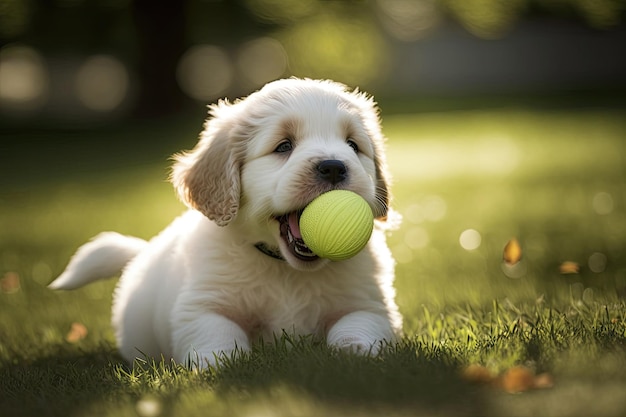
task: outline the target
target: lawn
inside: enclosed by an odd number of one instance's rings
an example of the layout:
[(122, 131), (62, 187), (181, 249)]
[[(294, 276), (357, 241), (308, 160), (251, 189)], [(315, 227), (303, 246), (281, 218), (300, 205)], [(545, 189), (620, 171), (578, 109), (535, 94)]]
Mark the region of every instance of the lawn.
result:
[(388, 157), (394, 177), (394, 203), (404, 222), (388, 239), (397, 264), (397, 300), (405, 319), (405, 338), (378, 357), (356, 357), (308, 340), (278, 334), (275, 345), (257, 345), (252, 352), (232, 357), (216, 368), (198, 374), (170, 363), (147, 361), (129, 369), (116, 354), (110, 321), (110, 302), (115, 280), (100, 282), (73, 292), (51, 292), (45, 287), (61, 271), (77, 246), (104, 229), (150, 238), (184, 210), (166, 181), (169, 153), (193, 146), (200, 122), (175, 121), (110, 128), (105, 131), (14, 132), (14, 140), (3, 149), (0, 188), (0, 416), (144, 416), (381, 416), (437, 415), (442, 416), (618, 416), (626, 414), (626, 113), (616, 109), (536, 110), (512, 107), (504, 109), (384, 115), (384, 130), (389, 139)]

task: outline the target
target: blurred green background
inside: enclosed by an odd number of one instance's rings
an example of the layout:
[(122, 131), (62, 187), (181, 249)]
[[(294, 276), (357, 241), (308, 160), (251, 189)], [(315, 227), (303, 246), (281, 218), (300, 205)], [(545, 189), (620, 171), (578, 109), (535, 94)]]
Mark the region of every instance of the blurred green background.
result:
[[(245, 96), (273, 79), (294, 75), (334, 79), (373, 94), (380, 105), (393, 179), (394, 206), (405, 219), (388, 240), (397, 262), (397, 300), (405, 319), (407, 339), (422, 344), (403, 377), (392, 354), (375, 375), (381, 384), (362, 390), (348, 406), (369, 407), (383, 388), (391, 411), (406, 393), (418, 403), (433, 396), (468, 400), (481, 410), (484, 403), (496, 407), (491, 415), (623, 415), (626, 269), (626, 3), (622, 0), (171, 0), (0, 0), (0, 370), (4, 374), (0, 409), (30, 415), (67, 415), (69, 410), (107, 405), (111, 415), (135, 415), (135, 402), (145, 394), (161, 396), (172, 403), (193, 396), (183, 415), (197, 415), (218, 400), (209, 392), (177, 397), (178, 383), (190, 376), (179, 370), (172, 386), (158, 382), (168, 371), (155, 372), (156, 387), (120, 370), (109, 317), (114, 280), (96, 283), (72, 293), (53, 292), (45, 288), (63, 269), (77, 247), (99, 232), (109, 229), (149, 239), (185, 210), (167, 180), (171, 154), (195, 146), (209, 103)], [(554, 374), (555, 389), (532, 396), (465, 395), (453, 378), (433, 385), (426, 361), (448, 370), (443, 353), (453, 358), (454, 366), (480, 363), (498, 372), (518, 363)], [(344, 398), (365, 375), (348, 372), (347, 389), (335, 391), (334, 384), (347, 368), (333, 364), (320, 374), (316, 355), (302, 383), (322, 386), (321, 397)], [(521, 259), (509, 266), (503, 259), (505, 246), (514, 239), (521, 245)], [(268, 373), (261, 367), (260, 379), (270, 387), (283, 380), (286, 367)], [(245, 364), (240, 366), (243, 387), (250, 376)], [(280, 409), (290, 405), (284, 399), (270, 401)], [(70, 338), (77, 323), (86, 330)], [(444, 408), (440, 415), (459, 415)]]
[[(380, 103), (394, 181), (395, 205), (405, 221), (389, 242), (398, 261), (399, 301), (410, 329), (417, 329), (424, 304), (434, 311), (450, 304), (490, 305), (494, 298), (520, 301), (552, 299), (558, 301), (598, 297), (621, 298), (626, 294), (626, 215), (625, 163), (626, 31), (624, 2), (615, 0), (383, 0), (373, 1), (271, 0), (220, 1), (76, 0), (38, 1), (0, 0), (0, 135), (0, 274), (19, 273), (24, 287), (45, 285), (61, 271), (77, 246), (102, 230), (116, 230), (149, 238), (184, 210), (166, 181), (170, 155), (194, 145), (206, 113), (206, 105), (222, 97), (235, 98), (249, 94), (271, 80), (292, 75), (333, 79), (372, 93)], [(523, 259), (514, 269), (502, 263), (502, 248), (514, 237), (521, 243)]]
[(104, 126), (138, 118), (151, 119), (183, 114), (223, 97), (235, 98), (248, 94), (270, 80), (291, 75), (334, 79), (371, 92), (385, 105), (384, 112), (445, 109), (480, 105), (531, 96), (543, 100), (557, 96), (569, 103), (585, 104), (600, 99), (621, 103), (625, 88), (626, 58), (623, 47), (626, 42), (625, 5), (622, 0), (280, 0), (174, 0), (157, 2), (146, 0), (0, 0), (1, 117), (4, 123), (78, 128)]

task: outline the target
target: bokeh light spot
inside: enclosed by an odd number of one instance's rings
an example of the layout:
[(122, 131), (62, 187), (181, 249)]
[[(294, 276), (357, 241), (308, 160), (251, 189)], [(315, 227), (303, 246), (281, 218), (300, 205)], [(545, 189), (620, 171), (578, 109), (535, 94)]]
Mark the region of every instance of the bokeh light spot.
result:
[(14, 110), (33, 110), (42, 106), (47, 98), (49, 87), (49, 79), (43, 57), (36, 50), (30, 47), (19, 45), (4, 46), (0, 51), (0, 102), (3, 108)]
[(373, 24), (369, 24), (366, 20), (348, 16), (336, 16), (328, 14), (320, 16), (290, 27), (285, 30), (280, 37), (289, 57), (289, 66), (292, 74), (300, 77), (323, 78), (331, 78), (347, 84), (360, 85), (377, 80), (388, 68), (387, 48), (380, 34)]
[(592, 272), (599, 273), (603, 272), (606, 268), (607, 258), (605, 254), (599, 252), (595, 252), (590, 256), (588, 260), (588, 264), (589, 268)]
[(462, 248), (469, 251), (474, 250), (480, 247), (482, 239), (480, 233), (474, 229), (467, 229), (461, 233), (459, 238), (459, 242)]
[(404, 240), (408, 247), (412, 249), (421, 249), (425, 247), (430, 243), (430, 239), (428, 233), (424, 228), (420, 227), (412, 227), (405, 232)]
[(444, 218), (446, 214), (447, 209), (447, 205), (444, 199), (439, 196), (435, 195), (431, 195), (424, 198), (422, 202), (422, 207), (423, 215), (425, 219), (432, 222), (436, 222)]
[(287, 55), (281, 43), (274, 39), (265, 37), (256, 39), (245, 44), (240, 49), (237, 63), (240, 71), (243, 75), (257, 86), (281, 77), (285, 72), (287, 68)]
[(157, 398), (149, 396), (145, 396), (137, 401), (136, 405), (136, 409), (137, 413), (140, 417), (156, 417), (162, 414), (163, 405)]
[(217, 46), (207, 45), (196, 45), (187, 50), (178, 63), (177, 72), (177, 80), (182, 90), (190, 97), (199, 101), (210, 101), (215, 99), (228, 89), (232, 81), (232, 66), (229, 58), (225, 52)]
[(597, 214), (601, 215), (605, 215), (609, 214), (613, 211), (614, 207), (614, 203), (611, 194), (604, 192), (599, 192), (593, 197), (592, 204), (594, 210)]
[(418, 203), (414, 203), (407, 207), (407, 208), (404, 212), (404, 217), (411, 223), (415, 224), (419, 224), (424, 221), (424, 217), (422, 214), (421, 207)]
[(32, 268), (32, 276), (33, 280), (40, 284), (45, 285), (49, 284), (51, 280), (53, 275), (51, 267), (47, 263), (41, 262), (37, 262), (39, 263), (34, 264)]
[(396, 244), (392, 249), (392, 252), (395, 259), (399, 264), (406, 264), (412, 262), (414, 258), (412, 250), (405, 244)]
[(379, 17), (383, 26), (388, 33), (397, 39), (403, 41), (414, 41), (423, 38), (435, 27), (440, 23), (441, 19), (439, 10), (435, 0), (377, 0), (376, 5), (381, 12)]
[(78, 71), (75, 84), (77, 95), (81, 103), (86, 107), (92, 110), (100, 112), (109, 112), (114, 110), (120, 106), (128, 95), (129, 89), (129, 75), (124, 64), (114, 57), (106, 55), (96, 55), (87, 59), (81, 66)]

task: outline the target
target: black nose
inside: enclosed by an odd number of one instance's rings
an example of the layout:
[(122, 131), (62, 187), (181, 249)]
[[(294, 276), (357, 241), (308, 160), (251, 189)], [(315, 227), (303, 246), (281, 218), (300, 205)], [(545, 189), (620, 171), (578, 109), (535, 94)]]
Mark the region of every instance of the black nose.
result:
[(317, 167), (320, 178), (333, 184), (336, 184), (346, 179), (347, 175), (347, 171), (346, 167), (342, 161), (336, 160), (323, 160)]

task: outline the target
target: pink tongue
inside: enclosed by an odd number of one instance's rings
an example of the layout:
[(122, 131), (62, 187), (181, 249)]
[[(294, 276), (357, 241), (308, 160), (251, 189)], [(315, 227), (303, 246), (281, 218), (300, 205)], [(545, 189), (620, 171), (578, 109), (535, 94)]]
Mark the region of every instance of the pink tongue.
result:
[(297, 212), (291, 212), (288, 216), (288, 221), (290, 230), (293, 237), (298, 239), (302, 239), (298, 221), (298, 216)]

